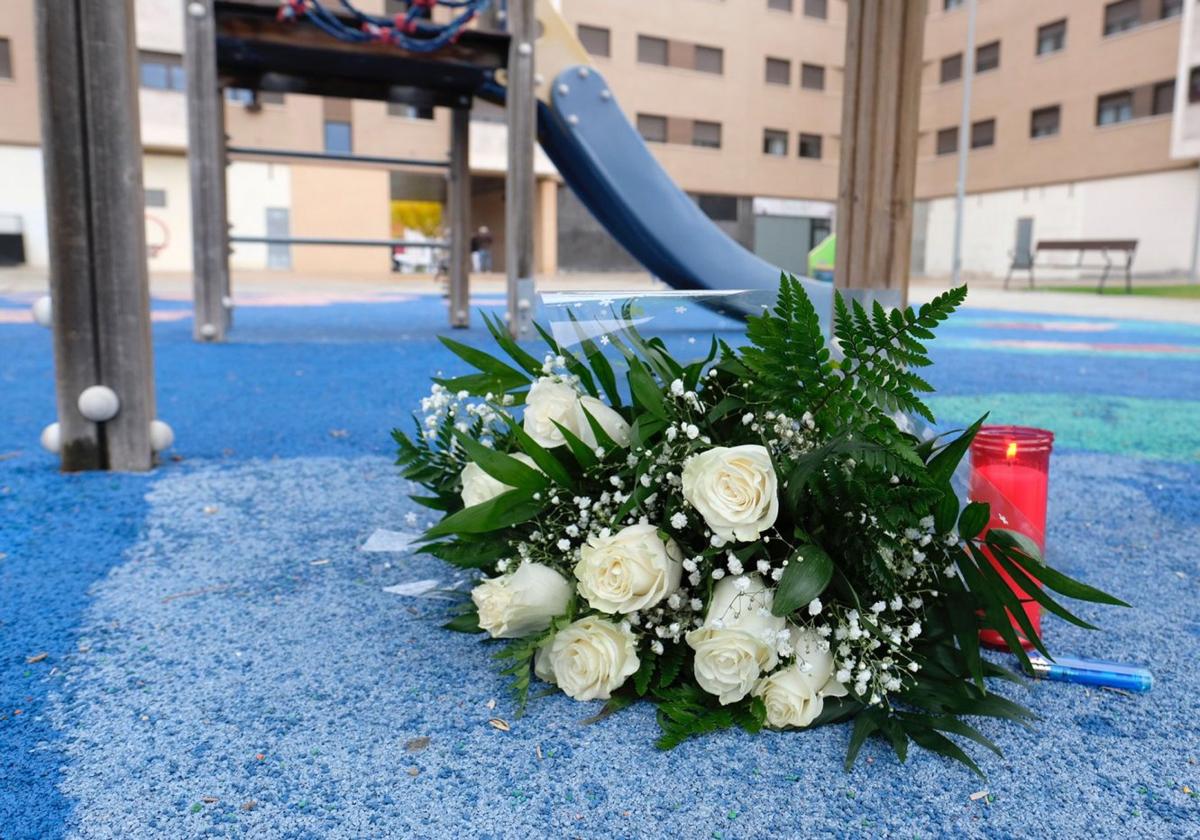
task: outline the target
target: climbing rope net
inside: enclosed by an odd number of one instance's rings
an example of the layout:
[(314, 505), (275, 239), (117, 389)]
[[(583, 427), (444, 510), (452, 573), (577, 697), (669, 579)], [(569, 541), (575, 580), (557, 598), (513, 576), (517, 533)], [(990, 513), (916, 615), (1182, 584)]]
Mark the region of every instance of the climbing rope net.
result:
[[(491, 4), (491, 0), (408, 0), (405, 11), (389, 16), (381, 16), (364, 13), (347, 0), (339, 0), (340, 5), (357, 21), (358, 27), (348, 25), (319, 0), (281, 0), (279, 14), (281, 20), (307, 20), (327, 34), (338, 39), (357, 43), (386, 42), (412, 52), (435, 52), (455, 42), (467, 25)], [(436, 24), (431, 21), (432, 10), (437, 6), (458, 10), (452, 20), (443, 24)]]

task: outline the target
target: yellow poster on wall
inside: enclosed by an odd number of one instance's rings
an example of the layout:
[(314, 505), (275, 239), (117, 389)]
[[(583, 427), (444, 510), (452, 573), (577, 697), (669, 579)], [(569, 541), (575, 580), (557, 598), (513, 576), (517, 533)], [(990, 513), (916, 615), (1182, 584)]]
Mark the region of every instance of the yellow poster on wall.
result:
[(402, 238), (406, 231), (416, 231), (427, 237), (436, 237), (441, 231), (443, 210), (441, 203), (432, 201), (391, 200), (391, 229), (393, 237)]

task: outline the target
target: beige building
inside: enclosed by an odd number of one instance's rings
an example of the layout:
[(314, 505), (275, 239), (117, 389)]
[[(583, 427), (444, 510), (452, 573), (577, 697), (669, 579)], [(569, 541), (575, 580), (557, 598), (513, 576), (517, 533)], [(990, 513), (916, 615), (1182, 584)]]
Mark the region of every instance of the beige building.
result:
[[(1180, 53), (1182, 0), (978, 0), (964, 238), (964, 269), (969, 273), (1003, 274), (1019, 238), (1135, 237), (1141, 242), (1134, 268), (1143, 273), (1182, 273), (1190, 266), (1199, 183), (1194, 159), (1171, 156), (1172, 112), (1186, 116), (1189, 98), (1175, 78), (1187, 78), (1191, 65)], [(786, 268), (804, 270), (806, 252), (830, 231), (834, 221), (841, 123), (845, 2), (835, 0), (561, 0), (561, 10), (661, 164), (716, 222), (742, 243)], [(298, 236), (389, 237), (393, 200), (443, 200), (444, 176), (438, 172), (235, 157), (229, 171), (229, 217), (235, 234), (287, 233)], [(153, 268), (187, 270), (191, 261), (180, 0), (137, 0), (148, 239)], [(383, 103), (230, 92), (225, 109), (231, 145), (445, 159), (448, 145), (448, 115)], [(913, 258), (916, 273), (949, 274), (967, 13), (963, 0), (928, 0)], [(45, 264), (46, 246), (37, 114), (32, 0), (9, 0), (0, 19), (0, 229), (21, 228), (28, 263)], [(539, 270), (625, 267), (632, 261), (588, 215), (540, 152), (536, 242)], [(497, 267), (503, 264), (504, 127), (494, 108), (481, 106), (472, 127), (473, 221), (495, 231)], [(233, 266), (323, 272), (377, 271), (388, 265), (388, 254), (375, 249), (238, 245)], [(361, 0), (364, 10), (383, 12), (392, 2)]]

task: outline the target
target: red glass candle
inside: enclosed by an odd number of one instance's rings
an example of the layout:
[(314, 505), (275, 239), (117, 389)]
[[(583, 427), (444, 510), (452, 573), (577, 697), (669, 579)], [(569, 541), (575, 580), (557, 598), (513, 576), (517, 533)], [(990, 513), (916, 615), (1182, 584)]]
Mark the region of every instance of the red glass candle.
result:
[[(1034, 428), (1014, 426), (982, 426), (971, 445), (970, 499), (990, 504), (989, 528), (1004, 528), (1022, 533), (1034, 540), (1044, 553), (1049, 461), (1053, 442), (1053, 432)], [(1033, 627), (1040, 634), (1040, 605), (1015, 583), (1009, 575), (992, 560), (993, 565), (1018, 598)], [(983, 630), (980, 642), (990, 647), (1008, 649), (1002, 636), (994, 630)], [(1033, 647), (1010, 615), (1013, 625), (1027, 650)]]

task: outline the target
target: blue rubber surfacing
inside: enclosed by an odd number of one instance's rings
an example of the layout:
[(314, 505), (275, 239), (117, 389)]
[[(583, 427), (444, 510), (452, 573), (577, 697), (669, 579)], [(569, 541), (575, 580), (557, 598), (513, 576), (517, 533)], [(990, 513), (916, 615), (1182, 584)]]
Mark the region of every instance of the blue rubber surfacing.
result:
[[(223, 347), (194, 346), (187, 321), (156, 325), (160, 414), (177, 428), (181, 456), (149, 476), (60, 476), (33, 442), (53, 409), (48, 334), (32, 326), (0, 326), (0, 378), (12, 416), (0, 431), (0, 837), (376, 836), (469, 837), (1046, 836), (1114, 835), (1178, 837), (1198, 834), (1197, 771), (1196, 674), (1200, 462), (1143, 458), (1138, 453), (1059, 448), (1053, 461), (1049, 544), (1053, 562), (1139, 604), (1138, 611), (1084, 610), (1109, 631), (1093, 635), (1047, 619), (1048, 639), (1061, 651), (1151, 663), (1158, 679), (1153, 694), (1140, 698), (1050, 683), (1004, 690), (1045, 716), (1033, 731), (987, 722), (1007, 757), (979, 756), (991, 778), (982, 782), (957, 765), (917, 751), (903, 767), (882, 745), (870, 744), (850, 775), (840, 769), (847, 728), (754, 737), (731, 732), (658, 754), (652, 710), (639, 707), (589, 727), (579, 721), (596, 710), (558, 696), (537, 699), (518, 720), (488, 654), (495, 648), (439, 629), (448, 602), (384, 593), (383, 586), (453, 574), (433, 559), (358, 551), (375, 527), (405, 529), (406, 488), (390, 467), (389, 427), (403, 422), (435, 369), (458, 369), (433, 338), (444, 314), (436, 302), (241, 311), (233, 343)], [(1012, 377), (1003, 390), (1188, 399), (1200, 371), (1197, 361), (1120, 359), (1121, 377), (1093, 354), (1044, 356), (955, 348), (939, 353), (934, 382), (946, 396), (985, 396), (999, 366)], [(666, 332), (673, 348), (723, 323), (691, 312)], [(1181, 330), (1168, 340), (1200, 344), (1200, 331)], [(1138, 326), (1122, 324), (1104, 340), (1121, 341)], [(511, 723), (508, 733), (487, 724), (493, 716)]]

